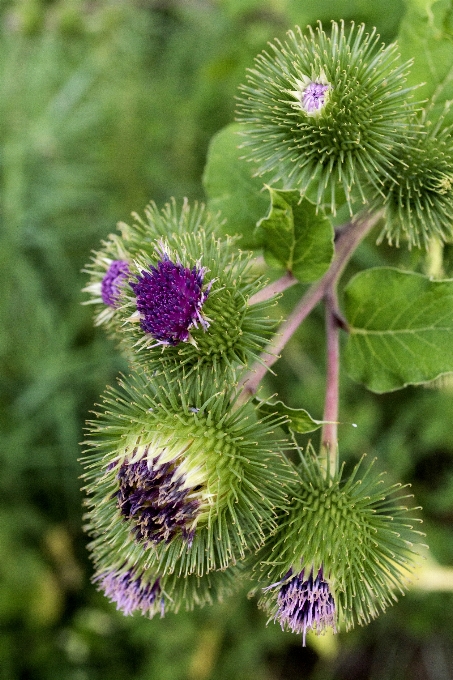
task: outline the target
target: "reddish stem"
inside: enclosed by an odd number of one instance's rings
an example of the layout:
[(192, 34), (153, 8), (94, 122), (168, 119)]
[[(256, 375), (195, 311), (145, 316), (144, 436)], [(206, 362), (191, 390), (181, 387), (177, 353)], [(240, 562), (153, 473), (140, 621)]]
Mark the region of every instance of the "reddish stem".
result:
[(312, 285), (293, 310), (285, 322), (283, 322), (278, 332), (261, 356), (259, 361), (255, 363), (242, 379), (239, 386), (244, 388), (240, 401), (246, 400), (250, 396), (255, 394), (259, 384), (269, 368), (278, 360), (281, 351), (300, 325), (320, 300), (335, 286), (348, 262), (358, 245), (382, 216), (382, 210), (372, 215), (367, 214), (358, 220), (348, 223), (341, 231), (337, 239), (335, 255), (330, 268), (320, 280)]
[(321, 450), (329, 460), (327, 469), (331, 475), (335, 474), (337, 467), (337, 432), (339, 405), (339, 384), (340, 362), (340, 328), (342, 324), (339, 318), (336, 290), (334, 286), (325, 294), (326, 314), (326, 347), (327, 359), (326, 382), (326, 392), (323, 419), (324, 423), (321, 441)]

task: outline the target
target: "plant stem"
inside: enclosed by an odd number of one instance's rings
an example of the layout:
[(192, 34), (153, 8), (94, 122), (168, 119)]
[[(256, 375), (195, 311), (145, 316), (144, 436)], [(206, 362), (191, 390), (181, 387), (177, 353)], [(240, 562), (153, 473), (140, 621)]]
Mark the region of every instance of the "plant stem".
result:
[(287, 272), (286, 274), (272, 283), (266, 286), (250, 298), (248, 304), (253, 305), (267, 300), (271, 298), (297, 283), (298, 281), (291, 272)]
[(358, 245), (380, 219), (383, 213), (380, 211), (373, 214), (367, 214), (345, 225), (337, 239), (335, 254), (330, 268), (320, 280), (311, 286), (282, 325), (273, 340), (262, 354), (259, 361), (255, 363), (241, 380), (239, 386), (243, 390), (240, 401), (245, 401), (249, 396), (254, 395), (262, 379), (268, 370), (278, 359), (281, 351), (300, 325), (316, 305), (337, 282), (353, 253)]
[(335, 283), (325, 294), (326, 315), (326, 349), (327, 359), (326, 382), (326, 391), (323, 420), (324, 422), (321, 440), (321, 459), (325, 457), (325, 468), (327, 473), (333, 476), (337, 470), (338, 460), (337, 426), (339, 407), (339, 383), (340, 361), (340, 328), (342, 324), (338, 314), (338, 304)]

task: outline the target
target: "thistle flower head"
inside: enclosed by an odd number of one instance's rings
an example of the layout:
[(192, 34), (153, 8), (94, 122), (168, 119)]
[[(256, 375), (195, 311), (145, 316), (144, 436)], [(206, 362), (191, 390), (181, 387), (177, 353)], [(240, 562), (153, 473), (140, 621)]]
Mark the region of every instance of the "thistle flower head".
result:
[[(153, 451), (150, 456), (151, 445), (145, 446), (140, 452), (141, 458), (131, 463), (126, 457), (119, 467), (117, 474), (118, 483), (117, 502), (121, 515), (132, 523), (132, 530), (137, 541), (160, 543), (162, 541), (167, 542), (180, 533), (185, 541), (191, 543), (200, 508), (203, 504), (202, 482), (206, 482), (205, 475), (201, 471), (191, 468), (184, 457), (186, 450), (190, 448), (190, 441), (185, 442), (176, 447), (165, 440), (157, 438), (153, 443)], [(140, 447), (136, 447), (135, 454), (134, 459)]]
[(264, 542), (265, 533), (275, 526), (275, 509), (286, 503), (287, 484), (295, 475), (281, 454), (285, 444), (276, 431), (282, 419), (272, 416), (259, 421), (251, 404), (233, 408), (231, 389), (219, 389), (210, 381), (172, 381), (163, 375), (155, 375), (152, 381), (138, 371), (130, 380), (121, 382), (121, 390), (108, 390), (105, 410), (91, 426), (90, 455), (85, 459), (88, 500), (88, 529), (94, 537), (92, 548), (103, 571), (110, 565), (112, 552), (117, 554), (117, 560), (144, 569), (152, 557), (157, 555), (163, 566), (159, 574), (174, 570), (177, 559), (184, 575), (196, 572), (200, 575), (213, 569), (225, 568)]
[(274, 620), (279, 622), (283, 630), (287, 629), (295, 633), (303, 633), (303, 646), (306, 645), (306, 631), (313, 630), (319, 635), (330, 627), (336, 632), (336, 627), (335, 603), (328, 582), (324, 579), (322, 567), (314, 577), (313, 570), (307, 575), (304, 570), (295, 574), (290, 570), (281, 581), (266, 588), (265, 590), (278, 589), (277, 604)]
[[(357, 465), (349, 478), (342, 479), (343, 469), (332, 477), (323, 470), (314, 452), (309, 448), (299, 467), (299, 487), (296, 491), (287, 516), (282, 517), (278, 532), (270, 538), (260, 554), (261, 569), (272, 586), (264, 587), (261, 605), (270, 612), (271, 616), (290, 629), (307, 631), (310, 619), (317, 624), (312, 626), (318, 632), (330, 625), (335, 631), (342, 622), (348, 630), (356, 623), (367, 623), (395, 600), (397, 591), (403, 594), (412, 568), (421, 534), (412, 527), (415, 521), (401, 501), (408, 496), (397, 495), (401, 485), (384, 486), (381, 475), (374, 474), (370, 465), (361, 478), (357, 478), (361, 463)], [(316, 612), (319, 620), (311, 618)]]
[[(181, 211), (177, 209), (174, 199), (165, 207), (161, 214), (153, 202), (145, 210), (145, 220), (133, 212), (134, 222), (130, 225), (122, 222), (118, 223), (119, 234), (110, 234), (108, 239), (102, 242), (102, 246), (98, 251), (94, 251), (92, 259), (83, 271), (90, 275), (90, 282), (81, 291), (90, 294), (90, 299), (82, 304), (96, 304), (95, 325), (106, 324), (110, 331), (118, 336), (121, 323), (118, 325), (116, 311), (121, 303), (121, 293), (125, 283), (129, 278), (129, 268), (136, 254), (148, 244), (154, 250), (155, 243), (164, 237), (171, 241), (172, 237), (186, 230), (190, 232), (197, 229), (199, 225), (200, 213), (203, 214), (203, 208), (190, 211), (186, 198)], [(205, 219), (209, 223), (209, 215)]]
[(206, 269), (196, 265), (190, 269), (184, 266), (179, 262), (173, 263), (162, 247), (158, 252), (161, 258), (156, 266), (150, 265), (148, 270), (143, 270), (137, 277), (137, 282), (130, 285), (137, 298), (137, 309), (141, 316), (140, 325), (143, 331), (150, 334), (160, 345), (176, 345), (189, 339), (191, 328), (199, 324), (205, 329), (209, 326), (208, 321), (201, 315), (201, 309), (208, 296), (212, 281), (205, 290), (202, 290), (203, 282)]
[[(384, 196), (385, 214), (385, 223), (381, 236), (381, 240), (386, 236), (390, 244), (399, 245), (401, 239), (407, 240), (409, 247), (423, 245), (428, 247), (431, 237), (438, 237), (443, 241), (451, 240), (453, 233), (453, 127), (443, 125), (443, 117), (434, 125), (422, 119), (418, 121), (418, 133), (412, 144), (399, 144), (398, 158), (390, 172), (383, 180), (382, 192)], [(380, 195), (376, 200), (381, 203)]]
[[(180, 218), (179, 231), (167, 237), (145, 242), (135, 256), (131, 267), (132, 284), (122, 290), (121, 325), (121, 342), (130, 354), (135, 353), (134, 363), (143, 366), (149, 372), (162, 369), (162, 360), (166, 361), (167, 370), (180, 376), (182, 368), (187, 378), (191, 370), (206, 368), (222, 372), (233, 370), (257, 358), (267, 342), (275, 324), (269, 317), (268, 311), (275, 301), (268, 301), (249, 306), (248, 299), (262, 287), (263, 282), (250, 272), (250, 255), (239, 252), (233, 248), (234, 238), (217, 239), (215, 235), (216, 220), (201, 208), (190, 209), (185, 203)], [(154, 216), (156, 220), (167, 221), (169, 233), (172, 227), (168, 212)]]
[(268, 183), (280, 182), (285, 189), (299, 189), (303, 195), (312, 183), (317, 185), (317, 204), (329, 204), (335, 213), (337, 191), (341, 186), (349, 205), (353, 202), (355, 189), (363, 201), (367, 200), (363, 187), (368, 181), (378, 186), (394, 160), (394, 145), (404, 135), (409, 123), (407, 99), (409, 91), (403, 87), (408, 66), (397, 64), (396, 46), (382, 47), (374, 30), (366, 35), (363, 25), (346, 32), (343, 23), (332, 22), (331, 36), (327, 36), (320, 23), (314, 32), (309, 26), (307, 36), (298, 28), (289, 32), (287, 42), (274, 41), (271, 53), (265, 52), (257, 57), (255, 67), (248, 72), (248, 84), (243, 87), (238, 108), (239, 120), (243, 123), (245, 156), (257, 164), (257, 174), (270, 173)]

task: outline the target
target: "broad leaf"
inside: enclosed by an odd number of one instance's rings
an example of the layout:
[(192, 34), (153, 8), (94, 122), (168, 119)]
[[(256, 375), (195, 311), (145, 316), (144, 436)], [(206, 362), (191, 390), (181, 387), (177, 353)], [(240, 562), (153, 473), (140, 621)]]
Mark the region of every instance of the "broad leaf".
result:
[(328, 269), (332, 259), (334, 251), (333, 241), (334, 233), (331, 223), (320, 210), (316, 211), (316, 207), (307, 198), (301, 199), (299, 192), (278, 190), (268, 187), (271, 199), (269, 214), (258, 222), (258, 228), (262, 230), (264, 243), (264, 256), (272, 267), (277, 265), (294, 274), (299, 281), (307, 283), (319, 279)]
[[(408, 11), (401, 24), (398, 39), (401, 55), (404, 60), (413, 59), (414, 63), (410, 70), (407, 84), (412, 86), (425, 83), (415, 91), (415, 99), (420, 101), (434, 97), (434, 108), (430, 114), (431, 119), (436, 119), (443, 110), (446, 101), (453, 99), (453, 28), (451, 16), (451, 4), (449, 0), (409, 0), (408, 5)], [(448, 119), (451, 123), (451, 114)]]
[(306, 410), (302, 409), (294, 409), (287, 406), (282, 401), (272, 402), (255, 398), (254, 403), (258, 404), (258, 409), (262, 416), (276, 414), (287, 417), (288, 421), (283, 427), (301, 434), (308, 433), (317, 430), (324, 424), (323, 421), (314, 420)]
[(346, 352), (346, 363), (348, 372), (353, 379), (364, 384), (371, 390), (378, 393), (389, 392), (411, 384), (420, 384), (430, 381), (443, 374), (453, 372), (453, 280), (433, 281), (423, 275), (387, 267), (369, 269), (356, 275), (345, 289), (345, 313), (350, 329)]
[(221, 211), (222, 215), (227, 221), (224, 227), (225, 234), (242, 234), (240, 246), (246, 248), (257, 248), (261, 246), (260, 236), (255, 230), (257, 221), (265, 214), (268, 207), (268, 198), (267, 193), (263, 191), (263, 179), (252, 176), (254, 166), (242, 159), (243, 152), (237, 147), (242, 142), (239, 133), (241, 126), (237, 124), (231, 124), (221, 130), (212, 138), (207, 155), (207, 160), (203, 176), (203, 185), (208, 199), (207, 204), (209, 209), (213, 212)]

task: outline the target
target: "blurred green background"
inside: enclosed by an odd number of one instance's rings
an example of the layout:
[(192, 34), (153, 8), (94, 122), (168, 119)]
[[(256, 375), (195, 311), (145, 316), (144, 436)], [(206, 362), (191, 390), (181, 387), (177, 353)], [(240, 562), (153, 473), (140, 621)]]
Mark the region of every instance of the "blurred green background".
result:
[[(78, 0), (1, 0), (0, 5), (0, 379), (1, 383), (0, 554), (0, 680), (400, 680), (447, 680), (453, 678), (453, 596), (450, 572), (427, 566), (418, 584), (393, 609), (366, 628), (334, 637), (312, 638), (304, 650), (298, 637), (279, 631), (244, 595), (207, 609), (154, 620), (122, 616), (90, 583), (91, 572), (82, 525), (79, 455), (84, 421), (101, 391), (126, 366), (102, 331), (93, 329), (90, 308), (81, 306), (82, 269), (92, 248), (134, 210), (140, 212), (151, 198), (161, 205), (171, 196), (204, 200), (201, 178), (210, 137), (234, 118), (234, 95), (255, 54), (293, 25), (344, 18), (377, 27), (386, 43), (395, 37), (406, 8), (402, 0), (100, 0), (93, 2)], [(343, 376), (341, 420), (360, 427), (340, 426), (341, 452), (353, 462), (365, 451), (379, 456), (379, 464), (394, 479), (412, 483), (417, 504), (422, 504), (431, 560), (446, 567), (453, 564), (453, 392), (449, 384), (376, 397)], [(320, 311), (316, 311), (288, 346), (276, 379), (265, 386), (269, 393), (277, 390), (290, 405), (307, 407), (316, 418), (322, 414), (324, 360)], [(373, 237), (361, 247), (351, 268), (394, 262), (423, 268), (423, 256), (375, 247)], [(289, 307), (297, 294), (290, 289), (282, 302)]]

